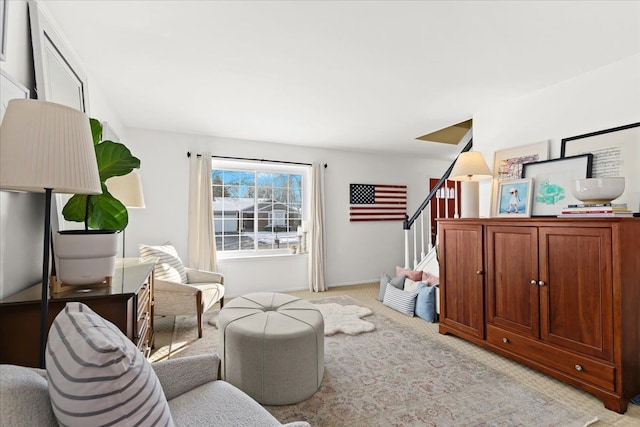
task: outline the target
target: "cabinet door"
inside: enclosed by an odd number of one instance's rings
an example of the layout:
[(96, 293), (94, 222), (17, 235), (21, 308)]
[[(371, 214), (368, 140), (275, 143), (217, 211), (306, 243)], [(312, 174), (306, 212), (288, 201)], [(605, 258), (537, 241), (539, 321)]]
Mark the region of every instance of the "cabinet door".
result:
[(440, 228), (440, 259), (441, 323), (454, 329), (479, 338), (484, 338), (484, 306), (483, 302), (484, 294), (483, 288), (482, 225), (444, 224)]
[(521, 334), (535, 337), (539, 337), (538, 237), (537, 227), (486, 226), (487, 248), (486, 302), (487, 314), (487, 323), (504, 328), (510, 329)]
[(558, 345), (586, 354), (612, 361), (613, 347), (613, 328), (612, 241), (610, 228), (565, 227), (540, 227), (540, 278), (545, 284), (541, 288), (541, 338)]

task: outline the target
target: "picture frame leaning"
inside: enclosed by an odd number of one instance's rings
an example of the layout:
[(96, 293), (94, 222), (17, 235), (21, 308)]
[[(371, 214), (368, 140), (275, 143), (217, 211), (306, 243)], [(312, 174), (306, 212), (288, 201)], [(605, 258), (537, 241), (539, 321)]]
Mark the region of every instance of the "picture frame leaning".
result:
[(494, 153), (492, 193), (491, 216), (496, 216), (497, 212), (496, 207), (497, 207), (499, 184), (506, 181), (521, 179), (522, 175), (522, 165), (526, 163), (538, 161), (548, 160), (549, 146), (549, 140), (543, 140), (538, 142), (495, 151)]
[(12, 77), (2, 69), (0, 69), (0, 122), (1, 122), (7, 107), (9, 101), (13, 99), (30, 99), (30, 91), (18, 81)]
[(582, 203), (572, 195), (571, 188), (572, 180), (591, 177), (593, 155), (588, 153), (580, 155), (523, 164), (522, 178), (533, 178), (532, 198), (532, 216), (556, 216), (562, 213), (562, 209), (571, 204)]
[(630, 124), (566, 138), (561, 141), (561, 158), (591, 152), (594, 156), (592, 170), (593, 178), (620, 176), (625, 178), (625, 191), (614, 203), (626, 203), (629, 209), (635, 212), (640, 212), (640, 170), (637, 159), (640, 159), (640, 122)]
[(532, 179), (524, 179), (505, 181), (498, 184), (498, 195), (496, 205), (496, 216), (501, 217), (530, 217), (533, 191)]

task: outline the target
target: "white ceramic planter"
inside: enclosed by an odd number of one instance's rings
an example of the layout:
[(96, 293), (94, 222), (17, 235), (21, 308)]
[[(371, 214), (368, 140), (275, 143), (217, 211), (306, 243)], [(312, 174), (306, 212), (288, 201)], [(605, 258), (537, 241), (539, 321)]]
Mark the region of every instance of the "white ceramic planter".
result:
[(113, 276), (115, 268), (115, 261), (118, 250), (118, 232), (81, 234), (77, 231), (72, 233), (65, 232), (56, 234), (54, 240), (54, 249), (57, 260), (56, 267), (56, 274), (59, 281), (69, 285), (89, 285), (104, 282), (106, 277)]

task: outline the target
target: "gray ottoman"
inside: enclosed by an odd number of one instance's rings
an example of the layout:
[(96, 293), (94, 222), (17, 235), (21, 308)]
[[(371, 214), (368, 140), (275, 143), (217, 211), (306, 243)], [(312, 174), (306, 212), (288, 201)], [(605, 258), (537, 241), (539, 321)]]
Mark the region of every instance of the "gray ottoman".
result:
[(234, 385), (262, 404), (269, 405), (284, 405), (296, 403), (309, 398), (319, 389), (324, 374), (324, 321), (321, 313), (313, 304), (292, 296), (276, 293), (252, 293), (232, 300), (221, 309), (218, 320), (219, 336), (219, 354), (221, 361), (221, 378)]

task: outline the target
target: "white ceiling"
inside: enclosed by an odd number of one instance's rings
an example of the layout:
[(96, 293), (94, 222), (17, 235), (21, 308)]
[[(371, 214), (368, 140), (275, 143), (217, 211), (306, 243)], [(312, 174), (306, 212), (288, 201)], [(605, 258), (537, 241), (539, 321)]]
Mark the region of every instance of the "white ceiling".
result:
[(451, 159), (457, 147), (415, 140), (416, 137), (471, 118), (474, 112), (573, 77), (640, 52), (640, 1), (215, 1), (177, 1), (58, 0), (44, 2), (92, 78), (88, 87), (97, 84), (125, 126), (301, 145)]

